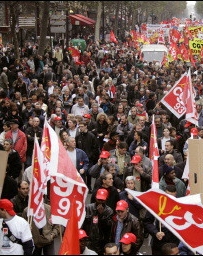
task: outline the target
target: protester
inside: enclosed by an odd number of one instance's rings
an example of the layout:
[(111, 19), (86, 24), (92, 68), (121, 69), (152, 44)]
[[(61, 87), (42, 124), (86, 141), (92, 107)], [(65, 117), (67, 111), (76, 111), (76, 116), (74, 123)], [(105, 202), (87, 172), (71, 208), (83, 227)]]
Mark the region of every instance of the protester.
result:
[(104, 247), (104, 255), (120, 255), (120, 252), (119, 248), (116, 243), (107, 243)]
[(138, 254), (135, 243), (136, 241), (136, 236), (132, 233), (125, 233), (119, 242), (121, 243), (121, 255), (136, 255)]
[(109, 192), (105, 188), (101, 188), (97, 190), (95, 197), (95, 203), (87, 204), (86, 207), (86, 216), (83, 224), (82, 227), (87, 233), (91, 240), (91, 246), (90, 248), (97, 252), (99, 254), (103, 253), (103, 248), (106, 243), (110, 242), (111, 232), (113, 224), (112, 215), (113, 217), (113, 210), (107, 204), (107, 199), (109, 196)]
[(80, 251), (80, 255), (98, 255), (95, 251), (91, 250), (87, 247), (89, 235), (88, 237), (86, 233), (83, 229), (79, 229), (79, 235)]
[(16, 213), (18, 216), (22, 216), (23, 210), (28, 206), (29, 190), (29, 184), (25, 181), (22, 180), (18, 182), (18, 193), (15, 197), (11, 199), (11, 201), (13, 204), (14, 209)]
[(137, 251), (138, 252), (143, 243), (143, 230), (141, 225), (140, 224), (139, 220), (135, 216), (130, 213), (129, 212), (129, 206), (127, 202), (123, 200), (119, 200), (116, 205), (115, 211), (116, 209), (117, 216), (114, 223), (115, 227), (112, 230), (112, 238), (119, 247), (119, 242), (125, 233), (133, 233), (137, 238), (136, 242), (134, 243), (136, 244), (135, 248)]
[(27, 221), (23, 218), (17, 215), (16, 214), (13, 208), (13, 206), (12, 202), (7, 199), (0, 199), (0, 217), (3, 218), (2, 227), (0, 233), (1, 239), (0, 254), (5, 255), (31, 255), (33, 254), (34, 244), (32, 235), (30, 227)]
[[(56, 224), (52, 224), (50, 220), (51, 220), (51, 209), (50, 205), (44, 203), (45, 212), (46, 220), (46, 224), (40, 230), (37, 226), (32, 218), (31, 227), (31, 231), (33, 238), (35, 247), (34, 250), (33, 255), (42, 255), (55, 255), (55, 244), (54, 239), (59, 236), (60, 232), (60, 226)], [(28, 221), (28, 215), (27, 217), (28, 210), (27, 206), (23, 211), (22, 216), (24, 219)]]

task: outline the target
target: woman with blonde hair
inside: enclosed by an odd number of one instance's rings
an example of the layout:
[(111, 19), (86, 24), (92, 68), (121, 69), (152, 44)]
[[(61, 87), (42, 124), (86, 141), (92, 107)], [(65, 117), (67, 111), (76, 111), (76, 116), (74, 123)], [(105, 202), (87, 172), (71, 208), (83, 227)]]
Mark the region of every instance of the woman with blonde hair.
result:
[(109, 126), (108, 122), (108, 118), (106, 114), (104, 113), (100, 113), (97, 115), (96, 122), (97, 137), (99, 141), (100, 150), (101, 149), (102, 149), (104, 143), (104, 139), (105, 135), (109, 134), (108, 133), (108, 126)]

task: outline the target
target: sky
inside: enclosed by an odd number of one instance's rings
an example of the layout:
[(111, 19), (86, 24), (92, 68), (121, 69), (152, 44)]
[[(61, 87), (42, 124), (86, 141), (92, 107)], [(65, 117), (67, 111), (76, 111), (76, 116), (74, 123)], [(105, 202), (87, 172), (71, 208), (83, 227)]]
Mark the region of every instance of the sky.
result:
[(187, 5), (195, 5), (196, 1), (187, 1)]

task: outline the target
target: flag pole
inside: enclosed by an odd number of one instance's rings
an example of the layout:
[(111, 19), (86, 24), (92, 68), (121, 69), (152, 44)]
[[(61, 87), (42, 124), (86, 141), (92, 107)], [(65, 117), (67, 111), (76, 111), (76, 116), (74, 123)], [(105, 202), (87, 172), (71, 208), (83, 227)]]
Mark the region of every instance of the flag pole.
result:
[(59, 227), (60, 237), (61, 243), (62, 241), (62, 232), (61, 225)]

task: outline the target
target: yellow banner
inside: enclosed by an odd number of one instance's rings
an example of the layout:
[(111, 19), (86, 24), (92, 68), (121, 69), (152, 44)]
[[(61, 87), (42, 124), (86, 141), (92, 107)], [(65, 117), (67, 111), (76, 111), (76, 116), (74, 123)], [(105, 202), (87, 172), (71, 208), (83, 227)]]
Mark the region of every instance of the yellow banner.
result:
[(198, 38), (194, 38), (193, 40), (189, 40), (189, 47), (191, 50), (193, 55), (199, 55), (201, 51), (201, 50), (203, 47), (203, 40)]
[(192, 36), (197, 37), (199, 32), (203, 31), (203, 26), (195, 26), (193, 27), (188, 27), (188, 29), (192, 35)]

